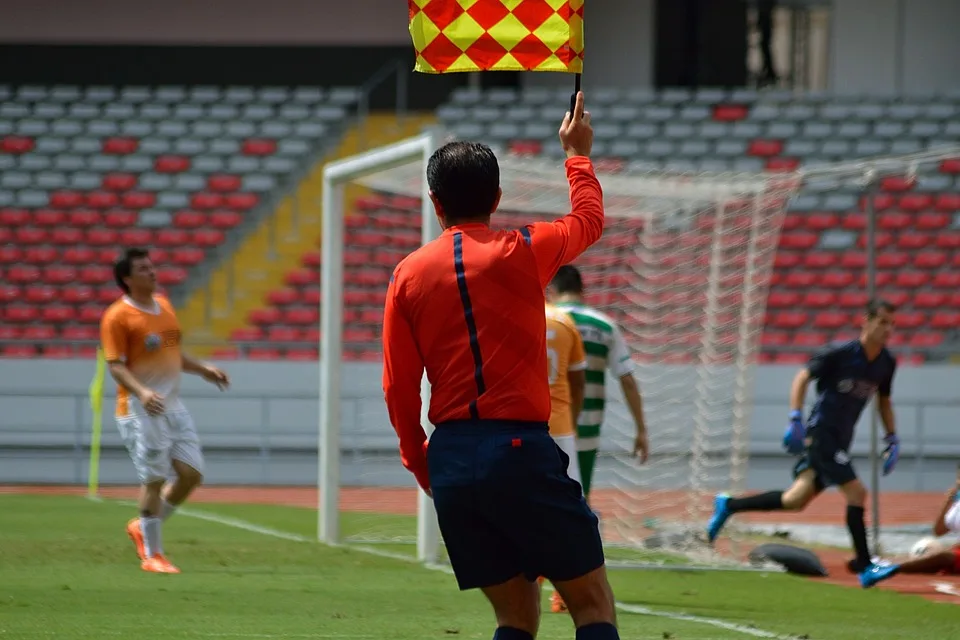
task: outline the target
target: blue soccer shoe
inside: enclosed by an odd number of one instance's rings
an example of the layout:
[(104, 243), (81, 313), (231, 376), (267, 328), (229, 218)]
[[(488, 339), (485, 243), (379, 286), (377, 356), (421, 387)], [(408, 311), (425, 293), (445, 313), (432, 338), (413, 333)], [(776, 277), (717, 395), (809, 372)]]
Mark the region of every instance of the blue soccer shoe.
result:
[(868, 568), (859, 574), (859, 582), (863, 588), (870, 588), (882, 581), (891, 577), (897, 573), (900, 565), (892, 564), (871, 564)]
[(715, 498), (713, 515), (708, 524), (707, 531), (708, 541), (712, 544), (718, 536), (726, 521), (732, 514), (726, 507), (731, 496), (725, 494), (718, 494)]

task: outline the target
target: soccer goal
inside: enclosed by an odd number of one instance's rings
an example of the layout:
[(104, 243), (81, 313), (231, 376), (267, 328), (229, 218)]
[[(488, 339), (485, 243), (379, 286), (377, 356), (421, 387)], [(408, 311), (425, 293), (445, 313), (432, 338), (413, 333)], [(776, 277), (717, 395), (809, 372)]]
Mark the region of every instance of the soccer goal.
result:
[[(633, 352), (652, 446), (649, 462), (641, 466), (631, 454), (634, 428), (614, 380), (607, 379), (608, 400), (592, 505), (600, 514), (609, 559), (614, 566), (670, 567), (674, 566), (743, 567), (742, 532), (732, 525), (715, 548), (704, 544), (702, 533), (717, 491), (745, 491), (753, 403), (752, 391), (774, 260), (787, 205), (802, 189), (862, 191), (880, 175), (905, 174), (934, 157), (949, 157), (951, 152), (817, 167), (798, 173), (671, 173), (630, 165), (599, 169), (608, 220), (602, 240), (575, 262), (584, 273), (589, 302), (618, 322)], [(427, 563), (443, 558), (432, 505), (401, 466), (380, 390), (379, 325), (376, 321), (392, 266), (415, 246), (440, 234), (424, 181), (425, 162), (444, 137), (432, 132), (326, 166), (323, 197), (319, 510), (319, 536), (324, 542), (375, 545), (390, 553), (401, 549)], [(492, 225), (512, 229), (535, 220), (552, 220), (569, 211), (569, 191), (561, 161), (499, 154), (503, 199)], [(429, 385), (423, 382), (423, 423), (426, 430)]]

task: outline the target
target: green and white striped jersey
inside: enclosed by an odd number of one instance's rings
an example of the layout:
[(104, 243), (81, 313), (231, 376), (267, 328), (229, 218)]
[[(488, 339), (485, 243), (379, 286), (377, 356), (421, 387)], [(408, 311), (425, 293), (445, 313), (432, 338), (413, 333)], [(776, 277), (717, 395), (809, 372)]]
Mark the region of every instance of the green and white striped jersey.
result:
[(579, 451), (589, 451), (598, 449), (600, 429), (603, 421), (606, 395), (605, 388), (605, 375), (607, 368), (616, 379), (633, 372), (633, 364), (629, 349), (621, 331), (610, 317), (601, 312), (579, 303), (567, 302), (559, 302), (554, 305), (567, 312), (574, 321), (581, 335), (587, 357), (586, 384), (583, 406), (579, 417), (577, 446)]

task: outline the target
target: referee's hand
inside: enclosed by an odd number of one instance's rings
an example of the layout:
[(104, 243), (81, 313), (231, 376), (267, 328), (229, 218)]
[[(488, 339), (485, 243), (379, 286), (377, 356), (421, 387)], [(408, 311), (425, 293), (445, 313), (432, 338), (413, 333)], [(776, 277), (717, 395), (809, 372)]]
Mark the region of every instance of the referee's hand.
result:
[(568, 158), (579, 156), (589, 157), (592, 149), (593, 133), (590, 123), (590, 113), (584, 110), (584, 95), (581, 90), (577, 95), (573, 114), (567, 112), (560, 127), (559, 136), (562, 147)]

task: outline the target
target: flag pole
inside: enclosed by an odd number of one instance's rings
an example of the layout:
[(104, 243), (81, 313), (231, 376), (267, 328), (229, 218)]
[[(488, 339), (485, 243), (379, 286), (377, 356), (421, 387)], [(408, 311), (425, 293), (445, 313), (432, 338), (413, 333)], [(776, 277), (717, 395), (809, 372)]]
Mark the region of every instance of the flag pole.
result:
[(575, 87), (570, 99), (570, 108), (569, 110), (572, 118), (575, 108), (577, 95), (581, 89), (581, 73), (575, 73)]

